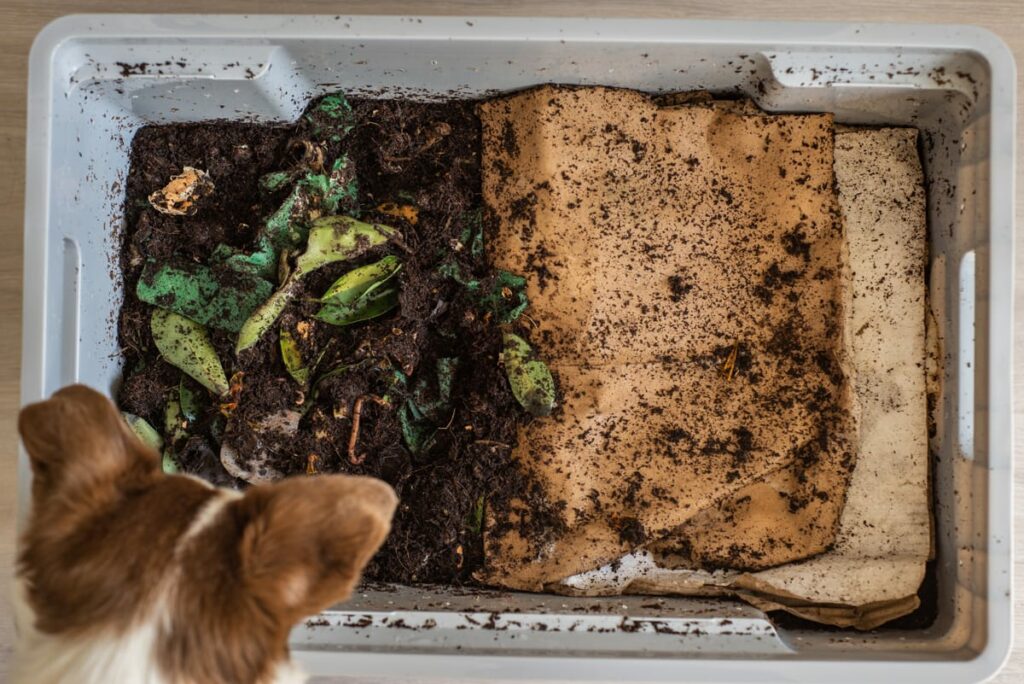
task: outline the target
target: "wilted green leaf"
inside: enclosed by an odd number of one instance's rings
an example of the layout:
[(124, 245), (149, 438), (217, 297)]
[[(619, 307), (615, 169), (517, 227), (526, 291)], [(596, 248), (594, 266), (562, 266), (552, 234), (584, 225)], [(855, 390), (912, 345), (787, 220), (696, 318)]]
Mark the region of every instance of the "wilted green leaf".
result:
[(173, 453), (166, 449), (162, 455), (162, 469), (165, 474), (176, 474), (180, 472), (180, 468)]
[(284, 284), (252, 314), (242, 327), (236, 347), (236, 354), (252, 347), (274, 323), (287, 305), (295, 295), (299, 281), (311, 272), (330, 263), (356, 258), (375, 246), (381, 245), (398, 232), (392, 228), (378, 224), (368, 224), (346, 216), (328, 216), (314, 221), (308, 237), (306, 248), (296, 261), (296, 267)]
[(292, 181), (293, 173), (286, 171), (278, 171), (265, 174), (258, 181), (259, 186), (262, 190), (270, 192), (275, 192), (287, 186)]
[(130, 428), (142, 442), (155, 451), (160, 451), (163, 445), (163, 439), (153, 426), (148, 423), (145, 419), (127, 412), (121, 412)]
[(154, 309), (151, 319), (151, 329), (154, 341), (162, 357), (168, 362), (181, 370), (218, 396), (228, 391), (228, 382), (223, 368), (208, 335), (206, 328), (199, 324), (178, 314), (160, 309)]
[(321, 206), (324, 213), (333, 215), (341, 211), (355, 211), (358, 198), (358, 186), (352, 165), (344, 154), (333, 162), (326, 189), (322, 192)]
[(450, 410), (450, 402), (455, 376), (460, 359), (453, 357), (442, 357), (437, 360), (434, 376), (419, 374), (410, 394), (409, 405), (414, 417), (418, 420), (428, 419), (439, 420), (447, 419), (447, 414)]
[(376, 288), (366, 293), (351, 306), (328, 304), (324, 305), (316, 315), (316, 318), (332, 325), (341, 326), (349, 325), (371, 319), (387, 313), (398, 305), (399, 291), (397, 287), (389, 287), (385, 288)]
[(477, 499), (467, 521), (468, 527), (470, 533), (476, 535), (481, 533), (483, 529), (484, 514), (485, 506), (485, 497), (481, 494)]
[(350, 132), (355, 124), (355, 118), (351, 106), (345, 97), (340, 92), (323, 97), (304, 117), (311, 124), (314, 135), (320, 138), (336, 142), (341, 140), (343, 136)]
[(277, 250), (298, 248), (306, 237), (308, 229), (308, 214), (311, 204), (311, 200), (308, 185), (300, 181), (293, 186), (292, 190), (277, 210), (266, 219), (263, 234)]
[(150, 259), (145, 265), (136, 287), (136, 294), (141, 301), (175, 312), (201, 324), (237, 333), (248, 317), (273, 292), (273, 284), (253, 275), (226, 269), (217, 270), (185, 260), (159, 264)]
[(410, 452), (416, 454), (429, 449), (432, 443), (436, 430), (432, 423), (424, 419), (422, 415), (417, 417), (415, 407), (410, 399), (399, 407), (397, 413), (404, 441)]
[(487, 291), (479, 294), (479, 300), (481, 305), (494, 313), (497, 320), (501, 323), (510, 323), (516, 320), (527, 307), (529, 302), (525, 293), (526, 283), (525, 278), (503, 270), (498, 270)]
[(204, 406), (204, 397), (190, 387), (189, 382), (184, 375), (179, 383), (179, 403), (182, 416), (191, 424), (195, 423), (203, 412)]
[(380, 224), (368, 224), (348, 216), (328, 216), (319, 218), (313, 222), (309, 235), (306, 249), (296, 262), (296, 270), (301, 276), (330, 263), (356, 258), (370, 249), (385, 243), (390, 238), (399, 234), (394, 228)]
[(475, 259), (483, 255), (483, 229), (482, 212), (479, 208), (473, 211), (467, 212), (463, 217), (463, 222), (464, 226), (459, 240)]
[(536, 416), (549, 415), (554, 407), (556, 399), (554, 380), (546, 364), (539, 360), (527, 342), (513, 333), (505, 332), (502, 337), (504, 346), (501, 356), (513, 394), (517, 400), (527, 411)]
[(187, 437), (188, 433), (185, 427), (187, 421), (181, 409), (179, 401), (173, 399), (168, 401), (165, 407), (164, 422), (164, 434), (168, 436), (168, 447), (173, 450), (177, 443)]
[(221, 244), (216, 247), (211, 256), (211, 263), (220, 264), (239, 272), (257, 276), (264, 279), (274, 279), (279, 252), (266, 237), (261, 235), (257, 239), (257, 249), (250, 254), (229, 245)]
[(331, 302), (339, 304), (351, 304), (372, 286), (378, 283), (388, 280), (400, 270), (401, 264), (397, 257), (390, 255), (378, 261), (346, 272), (333, 283), (324, 294), (319, 301), (323, 303)]
[(397, 257), (389, 256), (377, 262), (350, 271), (343, 275), (331, 286), (320, 300), (324, 305), (317, 314), (317, 318), (333, 325), (347, 325), (379, 316), (397, 306), (399, 289), (390, 282), (402, 267)]
[(246, 350), (255, 345), (263, 335), (274, 323), (294, 296), (299, 282), (294, 272), (288, 281), (262, 304), (242, 326), (236, 346), (236, 354)]
[(282, 326), (279, 335), (279, 340), (282, 359), (287, 371), (296, 382), (304, 387), (308, 381), (310, 369), (305, 365), (297, 342), (290, 332)]

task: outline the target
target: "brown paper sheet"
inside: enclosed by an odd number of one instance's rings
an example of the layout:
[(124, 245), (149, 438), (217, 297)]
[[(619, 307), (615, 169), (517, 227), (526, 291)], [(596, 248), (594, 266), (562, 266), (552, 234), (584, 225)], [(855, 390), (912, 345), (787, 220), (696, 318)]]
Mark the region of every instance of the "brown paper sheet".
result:
[[(660, 108), (642, 93), (602, 88), (543, 88), (482, 104), (484, 196), (497, 228), (488, 245), (497, 266), (527, 275), (534, 343), (558, 377), (562, 405), (552, 418), (533, 422), (522, 431), (515, 456), (540, 485), (546, 506), (523, 502), (507, 519), (487, 521), (485, 582), (537, 591), (568, 576), (609, 563), (629, 551), (671, 536), (684, 525), (726, 532), (701, 547), (690, 542), (689, 556), (725, 558), (733, 567), (757, 568), (818, 553), (832, 542), (853, 460), (851, 401), (845, 381), (843, 238), (833, 187), (833, 124), (828, 115), (770, 116), (735, 105), (701, 104)], [(767, 527), (736, 495), (748, 487), (769, 487), (785, 505), (761, 505)], [(711, 508), (730, 499), (732, 508)]]
[(925, 398), (925, 200), (922, 171), (916, 149), (916, 131), (909, 129), (842, 129), (836, 134), (835, 169), (848, 240), (853, 299), (847, 328), (851, 333), (852, 381), (860, 414), (859, 460), (851, 481), (833, 549), (812, 559), (755, 573), (708, 573), (700, 570), (672, 569), (660, 557), (642, 553), (622, 560), (617, 573), (608, 568), (570, 578), (560, 588), (567, 593), (665, 593), (682, 594), (733, 593), (766, 610), (780, 609), (815, 621), (867, 630), (918, 608), (917, 594), (932, 547), (927, 458), (927, 412)]

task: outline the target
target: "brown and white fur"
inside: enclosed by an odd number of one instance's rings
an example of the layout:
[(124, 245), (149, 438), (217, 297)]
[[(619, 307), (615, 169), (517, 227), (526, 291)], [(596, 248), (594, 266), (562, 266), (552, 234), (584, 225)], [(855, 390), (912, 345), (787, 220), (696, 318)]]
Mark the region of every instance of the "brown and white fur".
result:
[(290, 661), (286, 638), (295, 622), (350, 596), (362, 569), (387, 535), (397, 499), (388, 485), (370, 478), (341, 476), (302, 477), (248, 489), (245, 493), (215, 488), (193, 477), (164, 475), (158, 454), (136, 438), (109, 399), (85, 386), (72, 386), (22, 410), (18, 426), (34, 472), (31, 516), (21, 544), (18, 569), (18, 641), (14, 681), (45, 684), (58, 682), (164, 684), (292, 683), (306, 679)]

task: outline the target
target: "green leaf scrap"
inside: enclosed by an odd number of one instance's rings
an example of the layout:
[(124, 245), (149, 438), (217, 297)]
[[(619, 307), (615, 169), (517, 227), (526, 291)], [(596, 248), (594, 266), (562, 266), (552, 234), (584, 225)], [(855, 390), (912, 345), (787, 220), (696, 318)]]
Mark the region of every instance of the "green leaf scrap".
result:
[(136, 294), (141, 301), (179, 314), (201, 324), (237, 333), (245, 321), (259, 305), (269, 297), (274, 288), (271, 283), (256, 276), (227, 269), (214, 270), (206, 266), (183, 260), (160, 264), (151, 259), (144, 266), (136, 287)]
[(299, 281), (311, 272), (331, 263), (356, 258), (372, 248), (383, 244), (391, 237), (398, 234), (395, 229), (379, 224), (368, 224), (346, 216), (328, 216), (314, 221), (309, 234), (305, 251), (296, 259), (296, 267), (279, 290), (253, 312), (249, 319), (243, 324), (236, 347), (236, 353), (240, 353), (252, 347), (274, 323), (287, 305), (295, 297)]
[(169, 363), (180, 369), (219, 397), (228, 391), (228, 380), (205, 327), (181, 315), (161, 309), (154, 309), (151, 319), (151, 330), (154, 341), (162, 357)]
[(520, 337), (510, 332), (503, 332), (503, 349), (501, 356), (513, 394), (519, 403), (531, 414), (537, 416), (548, 416), (554, 408), (556, 397), (554, 380), (546, 364), (539, 360), (527, 342)]
[(160, 451), (163, 446), (163, 439), (154, 427), (146, 420), (136, 415), (126, 412), (121, 412), (130, 428), (139, 439), (150, 448), (156, 451)]
[(350, 104), (341, 92), (324, 96), (304, 117), (312, 126), (312, 132), (317, 137), (335, 142), (339, 141), (352, 130), (355, 124), (355, 118)]
[(503, 270), (499, 270), (490, 284), (490, 288), (479, 295), (480, 305), (493, 312), (500, 323), (511, 323), (518, 319), (528, 306), (529, 302), (525, 293), (526, 281), (524, 277)]
[(387, 256), (379, 261), (347, 272), (332, 284), (319, 301), (324, 304), (315, 317), (330, 324), (342, 326), (370, 319), (383, 314), (397, 306), (399, 290), (393, 278), (401, 270), (401, 264), (397, 257)]
[(309, 377), (310, 369), (305, 365), (297, 342), (289, 330), (283, 327), (279, 331), (279, 341), (282, 359), (289, 374), (296, 382), (303, 386), (307, 384)]
[(192, 389), (187, 379), (184, 375), (179, 382), (179, 404), (182, 415), (189, 424), (194, 424), (202, 413), (204, 409), (204, 397)]
[(484, 495), (480, 495), (477, 499), (467, 521), (468, 530), (472, 534), (477, 535), (481, 533), (483, 529), (485, 506), (485, 499)]

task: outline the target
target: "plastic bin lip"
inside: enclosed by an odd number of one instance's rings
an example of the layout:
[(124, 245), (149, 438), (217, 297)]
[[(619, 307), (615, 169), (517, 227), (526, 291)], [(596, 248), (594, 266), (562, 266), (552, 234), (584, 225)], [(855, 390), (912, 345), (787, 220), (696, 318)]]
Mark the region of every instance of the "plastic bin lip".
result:
[[(456, 40), (607, 43), (643, 40), (656, 43), (749, 45), (751, 50), (870, 48), (907, 51), (926, 49), (972, 54), (989, 69), (991, 114), (1000, 124), (990, 143), (990, 260), (988, 349), (992, 358), (1012, 361), (1014, 244), (1014, 155), (1016, 147), (1016, 64), (1009, 46), (993, 31), (970, 25), (551, 17), (324, 15), (75, 14), (54, 19), (36, 34), (29, 56), (25, 223), (24, 292), (41, 295), (47, 291), (46, 241), (27, 238), (36, 228), (48, 224), (52, 113), (58, 92), (54, 64), (64, 47), (75, 39), (117, 41), (212, 39), (268, 43), (281, 39), (322, 40), (351, 36), (374, 41), (452, 38)], [(379, 675), (384, 658), (391, 674), (415, 676), (436, 672), (469, 679), (515, 675), (526, 679), (552, 678), (556, 672), (567, 678), (623, 681), (628, 679), (746, 681), (769, 679), (860, 681), (934, 677), (936, 681), (977, 681), (994, 676), (1008, 659), (1012, 642), (1012, 597), (995, 597), (992, 587), (1012, 583), (1013, 563), (989, 559), (986, 639), (972, 659), (949, 661), (837, 660), (831, 668), (826, 661), (623, 658), (553, 656), (330, 652), (294, 648), (297, 658), (314, 674), (336, 674), (339, 662), (349, 675)], [(993, 364), (989, 371), (989, 534), (1012, 540), (1013, 517), (998, 514), (1013, 511), (1012, 472), (1013, 450), (1012, 391), (1005, 365)], [(23, 309), (21, 400), (24, 404), (44, 397), (43, 363), (36, 348), (46, 330), (43, 312), (30, 305), (27, 293)], [(27, 509), (30, 477), (23, 452), (19, 459), (19, 518)]]

